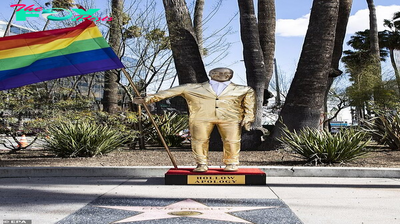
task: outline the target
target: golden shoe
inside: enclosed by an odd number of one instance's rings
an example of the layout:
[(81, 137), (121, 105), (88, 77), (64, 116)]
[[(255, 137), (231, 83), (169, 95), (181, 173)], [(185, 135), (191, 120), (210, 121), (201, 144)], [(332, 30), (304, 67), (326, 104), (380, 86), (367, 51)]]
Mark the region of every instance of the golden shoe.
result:
[(204, 172), (208, 171), (208, 166), (205, 164), (198, 164), (197, 167), (192, 171), (195, 172)]
[(224, 171), (231, 172), (239, 171), (238, 170), (238, 166), (235, 164), (227, 164), (225, 168), (224, 167)]

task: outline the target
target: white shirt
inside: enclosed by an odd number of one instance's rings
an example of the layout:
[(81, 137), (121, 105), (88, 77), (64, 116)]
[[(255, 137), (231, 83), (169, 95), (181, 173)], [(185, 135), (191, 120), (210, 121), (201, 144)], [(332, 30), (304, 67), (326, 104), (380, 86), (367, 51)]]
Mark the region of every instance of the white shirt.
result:
[(225, 88), (231, 83), (231, 81), (219, 82), (220, 81), (210, 80), (210, 84), (212, 87), (214, 91), (217, 95), (218, 96), (222, 93)]

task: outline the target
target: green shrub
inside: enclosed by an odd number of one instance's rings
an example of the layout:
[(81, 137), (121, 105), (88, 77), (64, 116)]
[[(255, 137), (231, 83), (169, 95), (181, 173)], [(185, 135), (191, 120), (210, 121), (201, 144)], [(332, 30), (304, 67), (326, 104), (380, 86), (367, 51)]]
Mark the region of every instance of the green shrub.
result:
[(186, 139), (178, 135), (166, 135), (168, 136), (164, 136), (164, 139), (168, 146), (173, 147), (178, 147), (182, 146), (182, 142)]
[[(188, 115), (182, 115), (175, 113), (167, 112), (162, 115), (153, 115), (153, 119), (158, 126), (162, 135), (168, 146), (181, 146), (185, 139), (179, 136), (177, 136), (179, 132), (183, 130), (188, 128)], [(149, 143), (154, 144), (163, 145), (155, 129), (153, 124), (147, 118), (143, 124), (144, 128), (144, 135)]]
[(291, 132), (287, 129), (284, 129), (284, 135), (278, 140), (287, 146), (301, 157), (305, 159), (309, 162), (314, 162), (315, 164), (322, 163), (333, 163), (350, 161), (362, 156), (368, 152), (364, 149), (369, 142), (371, 140), (367, 138), (366, 139), (367, 133), (351, 129), (345, 129), (334, 135), (327, 131), (321, 131), (309, 128), (305, 128), (299, 132)]
[(105, 112), (99, 111), (69, 111), (67, 112), (61, 113), (56, 117), (47, 120), (47, 127), (49, 124), (56, 123), (66, 120), (71, 120), (71, 121), (91, 123), (102, 126), (107, 126), (111, 129), (118, 130), (119, 133), (125, 137), (126, 141), (125, 143), (129, 145), (133, 143), (134, 139), (138, 136), (138, 132), (135, 127), (137, 124), (137, 114), (133, 112), (123, 112), (116, 114), (110, 114)]
[(108, 153), (118, 148), (126, 141), (126, 137), (119, 131), (107, 125), (100, 125), (93, 122), (82, 120), (78, 120), (76, 121), (59, 121), (49, 127), (50, 138), (46, 139), (48, 148), (58, 156), (63, 157), (92, 157), (94, 156)]
[(387, 113), (389, 114), (382, 114), (365, 122), (365, 126), (372, 131), (372, 136), (378, 143), (387, 145), (393, 150), (400, 150), (400, 114), (393, 114)]

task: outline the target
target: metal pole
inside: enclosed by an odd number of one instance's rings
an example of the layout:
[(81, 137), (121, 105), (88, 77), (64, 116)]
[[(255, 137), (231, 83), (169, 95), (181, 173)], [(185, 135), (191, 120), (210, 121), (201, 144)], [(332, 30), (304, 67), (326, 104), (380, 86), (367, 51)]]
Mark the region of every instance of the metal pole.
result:
[(277, 65), (276, 58), (274, 58), (275, 75), (276, 83), (276, 90), (277, 94), (276, 99), (276, 105), (280, 106), (279, 105), (281, 104), (280, 93), (279, 81)]
[[(178, 168), (175, 160), (169, 149), (169, 148), (164, 139), (159, 129), (152, 116), (151, 115), (150, 111), (146, 104), (143, 104), (144, 107), (148, 114), (149, 118), (153, 124), (165, 148), (170, 159), (173, 164), (174, 168)], [(135, 86), (129, 74), (125, 69), (126, 68), (122, 68), (122, 70), (129, 82), (133, 88), (137, 96), (140, 96), (140, 93)]]

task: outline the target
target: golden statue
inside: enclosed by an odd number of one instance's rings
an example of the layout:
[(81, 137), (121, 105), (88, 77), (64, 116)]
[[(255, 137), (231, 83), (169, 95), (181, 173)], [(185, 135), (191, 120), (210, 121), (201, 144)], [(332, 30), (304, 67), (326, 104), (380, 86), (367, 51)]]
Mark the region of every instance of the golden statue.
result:
[(249, 87), (235, 84), (230, 81), (233, 76), (233, 70), (226, 68), (215, 68), (210, 71), (209, 75), (211, 79), (209, 82), (188, 84), (182, 85), (150, 95), (144, 98), (135, 98), (134, 103), (138, 104), (145, 103), (147, 104), (157, 102), (164, 99), (177, 96), (181, 96), (186, 99), (189, 109), (189, 128), (191, 135), (191, 147), (196, 160), (197, 166), (193, 171), (196, 172), (206, 172), (208, 169), (208, 157), (209, 141), (210, 135), (215, 125), (217, 126), (223, 142), (223, 161), (226, 166), (223, 171), (238, 171), (241, 134), (241, 129), (243, 126), (246, 130), (250, 130), (250, 125), (254, 121), (255, 103), (255, 93), (253, 89)]

